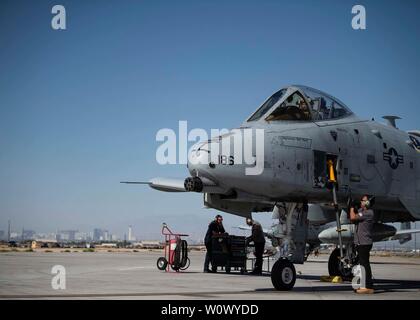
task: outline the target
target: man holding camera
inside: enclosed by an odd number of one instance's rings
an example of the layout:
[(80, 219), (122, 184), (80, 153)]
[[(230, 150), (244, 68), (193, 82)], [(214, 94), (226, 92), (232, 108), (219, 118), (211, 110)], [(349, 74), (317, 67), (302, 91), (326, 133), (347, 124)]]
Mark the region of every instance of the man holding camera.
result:
[(355, 224), (354, 241), (358, 254), (360, 265), (365, 269), (362, 273), (365, 277), (365, 287), (362, 287), (356, 290), (356, 293), (361, 294), (373, 294), (374, 292), (373, 288), (372, 273), (369, 260), (373, 242), (372, 236), (374, 220), (374, 213), (372, 209), (370, 209), (371, 204), (368, 195), (364, 195), (361, 199), (360, 205), (360, 209), (357, 210), (355, 203), (352, 203), (350, 210), (350, 220)]

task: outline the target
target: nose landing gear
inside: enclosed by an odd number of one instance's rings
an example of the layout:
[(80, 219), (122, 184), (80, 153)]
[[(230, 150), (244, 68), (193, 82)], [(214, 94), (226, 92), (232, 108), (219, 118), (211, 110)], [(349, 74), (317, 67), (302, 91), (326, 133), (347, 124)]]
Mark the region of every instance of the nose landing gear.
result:
[(274, 287), (278, 290), (284, 291), (291, 290), (294, 286), (296, 279), (296, 271), (294, 265), (288, 260), (284, 258), (281, 258), (274, 264), (271, 273), (271, 280)]
[(284, 203), (280, 205), (276, 205), (273, 211), (273, 219), (278, 219), (278, 223), (275, 223), (272, 227), (275, 241), (279, 246), (279, 250), (277, 256), (278, 259), (273, 266), (271, 272), (271, 280), (274, 287), (278, 290), (290, 290), (294, 287), (296, 280), (296, 271), (293, 263), (303, 264), (305, 259), (305, 255), (307, 232), (308, 227), (307, 216), (308, 208), (307, 204), (297, 203)]

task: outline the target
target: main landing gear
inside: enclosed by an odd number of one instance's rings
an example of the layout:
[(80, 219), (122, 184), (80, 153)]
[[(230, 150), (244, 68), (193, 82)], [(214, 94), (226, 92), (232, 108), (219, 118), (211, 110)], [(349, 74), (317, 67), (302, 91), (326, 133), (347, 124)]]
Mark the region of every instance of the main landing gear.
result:
[(352, 270), (353, 266), (358, 265), (358, 257), (355, 249), (353, 245), (344, 246), (344, 257), (345, 258), (341, 259), (340, 254), (340, 249), (338, 248), (334, 249), (329, 258), (328, 265), (329, 276), (340, 276), (346, 280), (351, 280), (353, 277)]

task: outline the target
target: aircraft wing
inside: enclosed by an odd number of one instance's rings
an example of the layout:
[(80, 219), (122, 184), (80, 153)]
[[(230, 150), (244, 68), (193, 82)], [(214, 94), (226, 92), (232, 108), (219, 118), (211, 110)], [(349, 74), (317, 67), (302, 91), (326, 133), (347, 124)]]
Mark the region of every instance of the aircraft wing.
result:
[(148, 185), (152, 188), (160, 191), (169, 192), (186, 192), (184, 185), (184, 183), (185, 179), (163, 178), (157, 177), (159, 178), (154, 178), (149, 181), (123, 181), (120, 183), (129, 184), (144, 184)]
[(403, 237), (404, 235), (416, 233), (420, 233), (420, 229), (406, 229), (404, 230), (398, 230), (395, 235), (390, 239), (393, 240), (397, 240)]
[[(265, 237), (270, 238), (274, 237), (272, 236), (272, 232), (271, 232), (268, 230), (263, 228), (263, 232)], [(236, 227), (241, 230), (246, 230), (251, 231), (253, 227), (249, 226), (239, 225), (241, 226)]]

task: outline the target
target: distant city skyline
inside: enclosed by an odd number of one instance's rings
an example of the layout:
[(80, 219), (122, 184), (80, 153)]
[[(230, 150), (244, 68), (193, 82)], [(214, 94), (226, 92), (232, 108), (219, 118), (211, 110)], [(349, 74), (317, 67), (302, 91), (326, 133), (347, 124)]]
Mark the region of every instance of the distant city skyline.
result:
[[(163, 237), (161, 235), (154, 237), (143, 237), (136, 235), (133, 236), (132, 240), (124, 238), (124, 232), (122, 235), (111, 233), (105, 229), (95, 228), (91, 231), (65, 230), (54, 232), (37, 232), (33, 230), (22, 229), (20, 233), (12, 228), (12, 240), (22, 240), (22, 231), (24, 231), (38, 239), (44, 239), (66, 241), (74, 241), (103, 242), (107, 241), (112, 242), (125, 240), (129, 242), (135, 242), (139, 241), (156, 240), (163, 241)], [(401, 245), (398, 240), (377, 242), (373, 245), (377, 248), (400, 249), (398, 248), (415, 249), (420, 249), (420, 239), (419, 234), (413, 234), (411, 240)], [(195, 237), (190, 235), (187, 239), (195, 243), (199, 243), (203, 241), (204, 235), (197, 234), (199, 235)], [(238, 235), (247, 235), (249, 231), (240, 230), (235, 227), (232, 228), (232, 232)], [(75, 232), (73, 240), (67, 237), (56, 238), (58, 234), (67, 234), (70, 232)], [(6, 232), (0, 228), (0, 240), (6, 240)], [(418, 229), (420, 226), (420, 222), (417, 226), (417, 222), (414, 222), (410, 224), (412, 229)], [(33, 238), (24, 237), (24, 240), (32, 240)], [(394, 224), (394, 226), (399, 229), (399, 223)]]
[[(11, 231), (11, 236), (12, 240), (27, 240), (36, 238), (43, 239), (55, 239), (58, 241), (73, 241), (84, 240), (91, 241), (123, 241), (124, 239), (129, 242), (132, 242), (144, 240), (156, 240), (163, 239), (159, 228), (158, 232), (151, 232), (157, 235), (155, 236), (142, 236), (135, 231), (135, 227), (131, 225), (127, 229), (131, 229), (131, 237), (127, 236), (130, 232), (123, 232), (119, 233), (115, 232), (111, 232), (107, 229), (103, 228), (94, 228), (91, 230), (86, 229), (82, 230), (71, 230), (67, 228), (60, 229), (53, 231), (43, 230), (37, 231), (27, 228), (21, 228), (12, 224)], [(0, 229), (0, 240), (7, 240), (7, 234), (4, 230)], [(197, 238), (189, 237), (191, 239), (199, 242), (204, 236), (199, 235)]]

